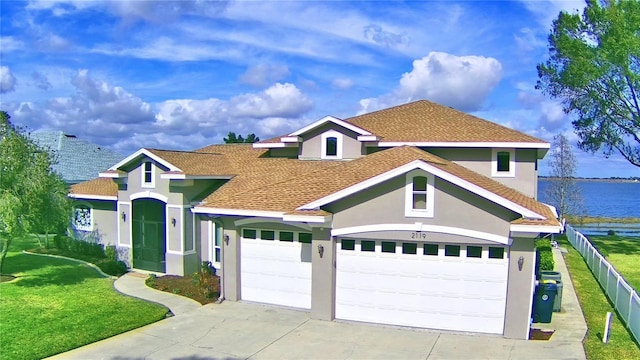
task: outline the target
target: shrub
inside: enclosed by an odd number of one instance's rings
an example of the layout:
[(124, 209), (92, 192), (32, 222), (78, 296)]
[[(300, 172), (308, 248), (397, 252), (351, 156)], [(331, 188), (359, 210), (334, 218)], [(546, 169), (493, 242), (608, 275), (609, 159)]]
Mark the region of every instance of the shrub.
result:
[(114, 276), (120, 276), (124, 274), (128, 271), (126, 264), (122, 261), (118, 261), (105, 259), (105, 260), (101, 261), (96, 264), (104, 273)]
[(117, 261), (117, 251), (115, 246), (113, 245), (109, 246), (104, 247), (104, 253), (105, 255), (108, 260)]
[(607, 235), (610, 236), (615, 236), (616, 234), (616, 232), (615, 231), (610, 229), (609, 231), (608, 229)]
[(538, 261), (539, 270), (554, 270), (555, 264), (552, 251), (552, 247), (549, 239), (538, 239), (535, 243), (537, 254), (538, 252), (539, 263)]

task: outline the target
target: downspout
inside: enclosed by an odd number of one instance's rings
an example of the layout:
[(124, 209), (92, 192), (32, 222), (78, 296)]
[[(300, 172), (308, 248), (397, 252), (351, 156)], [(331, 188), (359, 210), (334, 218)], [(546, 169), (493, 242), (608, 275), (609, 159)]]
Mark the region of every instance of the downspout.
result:
[[(224, 259), (225, 247), (228, 246), (227, 236), (224, 232), (224, 228), (222, 227), (222, 233), (221, 260), (220, 264), (221, 275), (219, 275), (220, 279), (220, 297), (216, 300), (216, 304), (222, 303), (225, 299), (225, 295), (224, 291), (225, 287), (224, 285), (225, 281), (224, 263), (225, 263)], [(217, 223), (215, 221), (214, 223), (217, 228)], [(217, 229), (216, 230), (216, 236), (217, 234)]]

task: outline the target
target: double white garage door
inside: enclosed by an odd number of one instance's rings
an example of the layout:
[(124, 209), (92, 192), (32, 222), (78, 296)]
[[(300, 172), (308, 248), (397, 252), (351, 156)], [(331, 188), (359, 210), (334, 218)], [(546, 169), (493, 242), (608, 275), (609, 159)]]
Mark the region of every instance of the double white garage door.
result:
[[(503, 330), (508, 270), (508, 253), (505, 247), (450, 245), (415, 242), (358, 240), (340, 239), (337, 245), (336, 274), (336, 318), (340, 319), (437, 329), (501, 334)], [(311, 309), (311, 253), (310, 234), (244, 229), (241, 244), (241, 298), (246, 300), (307, 309)]]
[(392, 241), (343, 240), (338, 243), (336, 285), (336, 318), (369, 322), (437, 329), (501, 334), (503, 330), (507, 287), (508, 255), (503, 247), (453, 245)]

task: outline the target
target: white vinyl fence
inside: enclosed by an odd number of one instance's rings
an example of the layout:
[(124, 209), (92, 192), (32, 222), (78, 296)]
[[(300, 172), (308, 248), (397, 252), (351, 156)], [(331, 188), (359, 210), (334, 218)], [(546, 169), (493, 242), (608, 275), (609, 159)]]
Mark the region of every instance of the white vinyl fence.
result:
[(567, 224), (565, 228), (567, 236), (570, 242), (581, 254), (608, 297), (636, 340), (640, 343), (640, 296), (602, 255), (597, 250), (585, 236)]

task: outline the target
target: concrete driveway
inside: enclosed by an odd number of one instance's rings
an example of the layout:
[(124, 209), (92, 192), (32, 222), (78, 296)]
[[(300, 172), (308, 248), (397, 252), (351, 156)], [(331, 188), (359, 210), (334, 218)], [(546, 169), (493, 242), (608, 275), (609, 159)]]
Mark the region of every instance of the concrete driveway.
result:
[(394, 359), (585, 359), (580, 341), (535, 341), (513, 340), (483, 335), (444, 333), (367, 324), (323, 321), (310, 319), (307, 312), (262, 305), (228, 301), (219, 305), (213, 304), (204, 306), (194, 310), (54, 357), (56, 359), (212, 359)]

